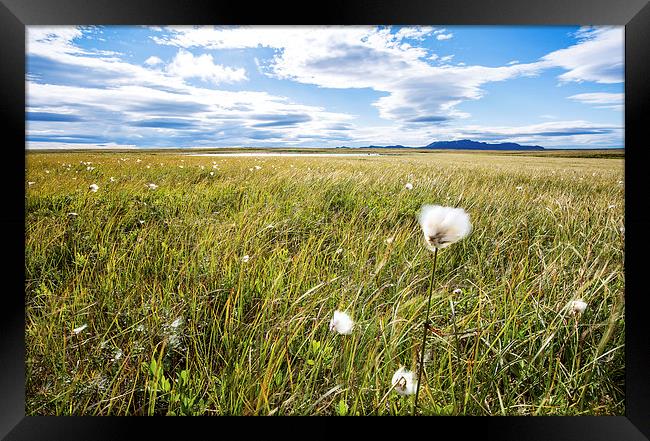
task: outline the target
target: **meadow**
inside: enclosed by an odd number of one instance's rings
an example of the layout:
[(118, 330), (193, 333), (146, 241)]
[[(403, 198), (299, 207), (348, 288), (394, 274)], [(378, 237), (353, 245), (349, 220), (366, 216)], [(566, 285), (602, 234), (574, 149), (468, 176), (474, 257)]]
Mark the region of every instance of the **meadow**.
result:
[[(167, 152), (25, 153), (25, 273), (26, 415), (409, 415), (414, 399), (391, 391), (391, 376), (401, 366), (416, 370), (433, 261), (416, 218), (423, 203), (465, 208), (474, 227), (467, 238), (439, 252), (418, 413), (429, 415), (624, 415), (624, 159), (614, 156), (593, 157), (461, 152), (400, 153), (370, 157), (200, 157)], [(328, 324), (336, 309), (348, 312), (356, 324), (350, 336), (330, 331)], [(578, 297), (588, 304), (583, 314), (573, 314), (567, 304)]]

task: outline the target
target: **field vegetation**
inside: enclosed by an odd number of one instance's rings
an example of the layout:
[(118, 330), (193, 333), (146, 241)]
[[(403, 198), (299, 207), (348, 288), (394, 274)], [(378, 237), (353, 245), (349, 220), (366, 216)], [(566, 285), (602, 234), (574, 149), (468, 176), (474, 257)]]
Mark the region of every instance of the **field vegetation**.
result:
[[(429, 415), (624, 415), (624, 208), (623, 159), (614, 155), (595, 158), (461, 152), (402, 152), (370, 157), (201, 157), (169, 152), (39, 153), (26, 153), (25, 202), (26, 407), (27, 415), (404, 415), (412, 413), (413, 396), (401, 396), (391, 390), (391, 377), (399, 367), (417, 370), (432, 262), (416, 217), (423, 203), (459, 207), (468, 211), (474, 229), (467, 238), (439, 252), (418, 412)], [(347, 312), (356, 323), (350, 336), (330, 331), (329, 323), (336, 309)], [(573, 313), (568, 303), (579, 298), (588, 304), (583, 313)]]

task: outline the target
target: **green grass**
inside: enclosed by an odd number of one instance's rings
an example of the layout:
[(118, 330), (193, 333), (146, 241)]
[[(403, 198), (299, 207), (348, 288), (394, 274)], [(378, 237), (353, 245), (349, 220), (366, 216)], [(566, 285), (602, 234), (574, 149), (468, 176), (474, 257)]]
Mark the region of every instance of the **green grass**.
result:
[[(419, 404), (423, 414), (518, 415), (624, 415), (624, 204), (623, 159), (537, 157), (448, 152), (360, 158), (342, 157), (195, 157), (159, 153), (28, 153), (26, 176), (26, 414), (31, 415), (331, 415), (411, 414), (414, 399), (390, 392), (392, 375), (401, 365), (416, 370), (432, 263), (415, 216), (423, 204), (457, 205), (469, 212), (474, 229), (468, 238), (440, 251), (431, 310), (432, 325)], [(348, 311), (357, 324), (350, 337), (331, 333), (327, 325), (336, 308)], [(579, 296), (590, 305), (580, 318), (568, 313), (566, 304)], [(454, 335), (450, 301), (454, 302), (458, 335)], [(92, 182), (100, 186), (95, 194), (87, 189)], [(72, 330), (85, 324), (87, 328), (75, 335)], [(80, 161), (92, 161), (90, 171)]]

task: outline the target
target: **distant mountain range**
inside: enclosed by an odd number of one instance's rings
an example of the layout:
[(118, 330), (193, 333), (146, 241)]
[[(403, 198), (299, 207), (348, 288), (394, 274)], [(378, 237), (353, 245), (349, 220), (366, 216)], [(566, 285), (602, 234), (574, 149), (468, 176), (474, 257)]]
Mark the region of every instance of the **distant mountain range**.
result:
[[(527, 146), (514, 143), (500, 143), (492, 144), (469, 140), (456, 140), (454, 141), (436, 141), (422, 147), (411, 147), (399, 145), (383, 146), (377, 146), (373, 145), (363, 148), (389, 148), (394, 149), (405, 148), (428, 149), (447, 149), (470, 150), (544, 150), (544, 148), (540, 146)], [(341, 146), (336, 148), (353, 148), (351, 147)]]

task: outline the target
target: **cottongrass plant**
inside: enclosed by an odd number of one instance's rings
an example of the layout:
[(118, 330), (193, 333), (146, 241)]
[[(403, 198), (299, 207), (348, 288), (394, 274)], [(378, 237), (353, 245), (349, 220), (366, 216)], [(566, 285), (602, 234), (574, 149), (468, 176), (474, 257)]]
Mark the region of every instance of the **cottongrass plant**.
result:
[(419, 382), (414, 379), (414, 373), (408, 370), (402, 366), (393, 375), (391, 383), (394, 389), (398, 394), (403, 395), (411, 395), (415, 393), (418, 388)]
[(461, 208), (446, 207), (437, 205), (424, 205), (421, 209), (418, 220), (423, 232), (426, 245), (434, 254), (433, 268), (430, 281), (427, 307), (424, 324), (417, 384), (415, 387), (415, 398), (413, 410), (413, 415), (415, 415), (418, 401), (422, 373), (424, 369), (424, 357), (426, 350), (426, 336), (429, 325), (429, 316), (433, 286), (435, 277), (438, 249), (445, 248), (467, 236), (471, 231), (472, 226), (470, 222), (469, 215)]
[(339, 334), (344, 335), (350, 335), (354, 326), (354, 322), (350, 316), (347, 313), (337, 310), (333, 313), (333, 317), (330, 322), (329, 327), (330, 331), (335, 331)]

